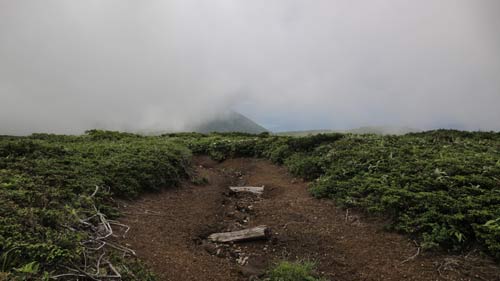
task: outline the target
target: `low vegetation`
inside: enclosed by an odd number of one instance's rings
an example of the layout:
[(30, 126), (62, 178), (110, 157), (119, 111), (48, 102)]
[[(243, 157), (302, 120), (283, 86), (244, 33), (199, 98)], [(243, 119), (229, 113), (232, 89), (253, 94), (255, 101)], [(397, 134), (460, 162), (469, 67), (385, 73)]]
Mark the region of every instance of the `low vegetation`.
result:
[[(1, 138), (0, 146), (0, 272), (9, 272), (12, 279), (27, 280), (53, 277), (62, 274), (68, 274), (68, 279), (73, 280), (81, 274), (108, 275), (109, 267), (104, 261), (112, 265), (122, 276), (124, 280), (148, 280), (149, 276), (141, 273), (140, 266), (132, 259), (123, 260), (122, 255), (127, 250), (119, 250), (109, 247), (100, 247), (106, 242), (102, 227), (110, 224), (117, 215), (113, 200), (114, 196), (133, 197), (142, 192), (157, 190), (161, 187), (177, 184), (186, 174), (191, 153), (186, 148), (163, 138), (145, 138), (128, 134), (92, 131), (80, 137), (45, 135), (35, 135), (25, 138)], [(115, 231), (120, 229), (119, 225), (114, 225)]]
[(394, 220), (391, 228), (417, 237), (424, 248), (435, 248), (439, 246), (453, 250), (462, 250), (473, 244), (479, 243), (491, 254), (500, 259), (500, 134), (437, 131), (428, 133), (413, 134), (400, 137), (360, 136), (349, 136), (335, 143), (330, 151), (323, 155), (322, 160), (328, 167), (323, 175), (313, 183), (311, 191), (315, 196), (332, 198), (346, 207), (358, 207), (377, 214), (386, 214)]
[[(294, 175), (311, 181), (311, 193), (317, 197), (333, 199), (345, 208), (355, 208), (391, 218), (389, 228), (413, 236), (425, 249), (444, 249), (452, 251), (464, 251), (477, 246), (494, 257), (500, 258), (500, 133), (473, 133), (454, 131), (435, 131), (397, 136), (322, 134), (304, 137), (275, 136), (265, 133), (254, 135), (233, 133), (207, 135), (191, 133), (145, 137), (132, 134), (98, 131), (90, 131), (81, 136), (63, 136), (38, 134), (27, 137), (0, 137), (0, 277), (20, 280), (45, 279), (63, 274), (112, 274), (115, 270), (121, 274), (124, 280), (148, 280), (153, 278), (137, 261), (126, 255), (128, 249), (107, 247), (104, 258), (99, 258), (103, 251), (95, 241), (105, 241), (102, 228), (113, 223), (113, 219), (119, 216), (115, 208), (114, 198), (134, 198), (142, 193), (177, 184), (188, 176), (191, 153), (208, 155), (219, 161), (233, 157), (259, 157), (287, 167)], [(272, 280), (318, 280), (310, 277), (295, 279), (294, 274), (309, 276), (313, 265), (282, 263), (268, 273)], [(116, 224), (115, 231), (126, 231)]]
[(392, 220), (390, 228), (410, 235), (419, 241), (424, 249), (440, 248), (455, 251), (465, 250), (477, 245), (496, 258), (500, 258), (500, 133), (470, 132), (441, 130), (400, 136), (322, 134), (298, 138), (281, 136), (212, 135), (204, 137), (183, 135), (182, 139), (196, 153), (207, 154), (220, 161), (228, 157), (265, 157), (278, 164), (284, 164), (295, 175), (312, 181), (311, 191), (314, 196), (331, 198), (346, 208), (358, 208), (374, 214), (389, 216)]
[(324, 280), (318, 278), (314, 276), (315, 264), (311, 262), (296, 262), (282, 261), (277, 264), (268, 272), (269, 280), (272, 281), (319, 281)]

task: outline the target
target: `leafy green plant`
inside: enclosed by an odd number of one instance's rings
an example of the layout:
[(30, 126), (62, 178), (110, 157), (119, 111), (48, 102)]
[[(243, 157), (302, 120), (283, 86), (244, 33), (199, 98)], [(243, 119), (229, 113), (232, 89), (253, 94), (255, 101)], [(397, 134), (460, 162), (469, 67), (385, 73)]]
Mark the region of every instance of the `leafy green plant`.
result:
[[(94, 131), (82, 136), (62, 136), (41, 134), (22, 138), (0, 138), (0, 215), (0, 261), (1, 271), (10, 273), (10, 279), (40, 279), (49, 272), (57, 272), (67, 270), (63, 267), (83, 263), (82, 243), (88, 236), (87, 230), (81, 226), (80, 218), (95, 213), (94, 206), (108, 217), (112, 218), (118, 215), (111, 197), (134, 197), (141, 193), (175, 185), (187, 176), (191, 154), (185, 146), (161, 137), (145, 137), (115, 132)], [(100, 187), (99, 192), (92, 196), (96, 186)], [(123, 260), (124, 265), (129, 261)], [(127, 276), (124, 269), (123, 276)]]
[(268, 272), (268, 276), (270, 281), (320, 281), (323, 280), (314, 276), (314, 272), (316, 265), (312, 262), (295, 262), (283, 261), (278, 263), (272, 268)]
[(496, 133), (475, 133), (452, 131), (434, 131), (431, 132), (398, 136), (350, 135), (334, 143), (330, 152), (322, 154), (324, 163), (328, 163), (325, 173), (311, 185), (311, 193), (318, 197), (330, 197), (345, 206), (363, 208), (372, 213), (390, 215), (393, 219), (392, 228), (421, 239), (422, 246), (426, 248), (441, 247), (458, 251), (474, 243), (479, 243), (494, 256), (498, 256), (499, 248), (498, 231), (495, 226), (500, 215), (500, 181), (498, 177), (500, 170), (498, 163), (500, 159), (500, 136)]
[(325, 173), (322, 161), (320, 156), (310, 156), (306, 154), (301, 153), (297, 153), (286, 159), (284, 164), (293, 175), (303, 178), (307, 180), (313, 180), (319, 177)]
[(14, 269), (17, 272), (24, 276), (24, 279), (27, 279), (35, 275), (39, 272), (40, 265), (35, 261), (28, 263), (18, 268)]

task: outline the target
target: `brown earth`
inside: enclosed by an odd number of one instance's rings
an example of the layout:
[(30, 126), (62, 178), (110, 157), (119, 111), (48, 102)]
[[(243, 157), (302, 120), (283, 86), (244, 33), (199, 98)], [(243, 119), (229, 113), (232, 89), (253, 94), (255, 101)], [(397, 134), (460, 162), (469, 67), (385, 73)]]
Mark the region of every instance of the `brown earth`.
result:
[[(132, 227), (124, 243), (136, 250), (138, 256), (156, 273), (160, 280), (260, 280), (255, 277), (263, 274), (267, 267), (280, 260), (307, 260), (317, 262), (319, 275), (328, 280), (500, 280), (500, 269), (498, 265), (474, 252), (461, 255), (422, 253), (414, 242), (407, 237), (383, 230), (386, 222), (352, 211), (341, 210), (332, 201), (313, 199), (307, 191), (307, 184), (290, 176), (284, 168), (273, 165), (269, 161), (254, 159), (233, 159), (218, 163), (204, 157), (196, 157), (194, 161), (198, 176), (208, 178), (208, 184), (198, 185), (187, 182), (180, 187), (166, 190), (160, 193), (145, 195), (140, 200), (124, 203), (122, 210), (126, 215), (121, 220)], [(205, 238), (213, 232), (236, 230), (259, 225), (269, 225), (272, 230), (272, 238), (264, 241), (251, 241), (227, 245), (208, 243)], [(265, 185), (265, 191), (263, 197), (235, 195), (228, 192), (229, 185)]]

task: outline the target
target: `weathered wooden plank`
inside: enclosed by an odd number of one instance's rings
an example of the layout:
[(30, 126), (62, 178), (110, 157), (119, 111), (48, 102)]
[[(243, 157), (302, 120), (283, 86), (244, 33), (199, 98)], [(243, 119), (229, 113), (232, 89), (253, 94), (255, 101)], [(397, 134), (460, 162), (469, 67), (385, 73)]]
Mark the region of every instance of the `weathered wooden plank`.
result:
[(264, 192), (264, 186), (257, 187), (253, 186), (239, 186), (237, 187), (229, 187), (231, 191), (236, 192), (246, 192), (255, 194), (260, 195)]
[(208, 236), (208, 240), (215, 242), (227, 243), (228, 242), (233, 242), (249, 240), (264, 239), (268, 238), (270, 234), (270, 228), (264, 225), (251, 228), (237, 231), (220, 233), (215, 233)]

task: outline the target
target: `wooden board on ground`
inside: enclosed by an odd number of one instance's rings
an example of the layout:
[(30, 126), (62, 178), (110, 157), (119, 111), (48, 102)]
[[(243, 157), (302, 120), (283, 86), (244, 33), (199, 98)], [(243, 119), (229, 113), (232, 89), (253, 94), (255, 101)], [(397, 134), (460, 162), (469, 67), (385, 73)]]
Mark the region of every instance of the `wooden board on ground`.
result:
[(268, 238), (270, 234), (270, 228), (264, 225), (251, 228), (237, 231), (220, 233), (215, 233), (208, 236), (208, 240), (215, 242), (223, 242), (221, 243), (233, 242), (249, 240), (264, 239)]
[(253, 186), (240, 186), (236, 187), (229, 187), (231, 191), (238, 193), (241, 192), (246, 192), (255, 194), (260, 195), (264, 192), (264, 186), (257, 187)]

